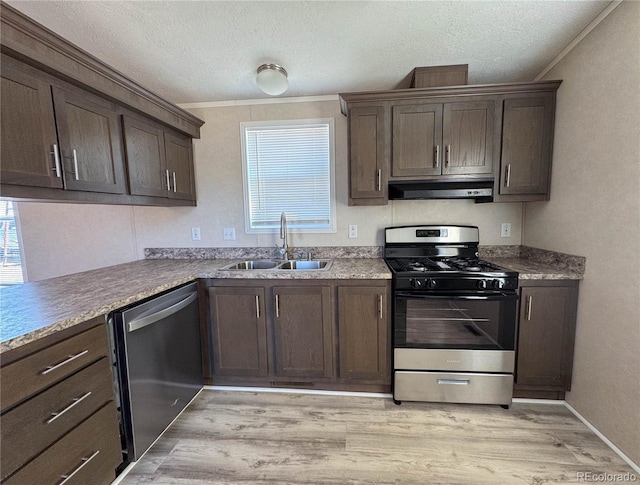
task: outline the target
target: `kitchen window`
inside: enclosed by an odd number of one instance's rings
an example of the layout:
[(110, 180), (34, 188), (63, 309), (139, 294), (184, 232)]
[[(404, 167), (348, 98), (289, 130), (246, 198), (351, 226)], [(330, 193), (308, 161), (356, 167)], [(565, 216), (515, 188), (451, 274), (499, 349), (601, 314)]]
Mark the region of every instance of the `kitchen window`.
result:
[(21, 255), (16, 220), (15, 207), (13, 203), (9, 201), (0, 201), (0, 287), (15, 284), (23, 283), (23, 277)]
[(289, 228), (301, 232), (313, 232), (328, 233), (335, 232), (334, 145), (334, 119), (324, 119), (279, 121), (275, 122), (241, 122), (246, 233), (274, 232), (279, 228), (281, 212), (286, 214)]

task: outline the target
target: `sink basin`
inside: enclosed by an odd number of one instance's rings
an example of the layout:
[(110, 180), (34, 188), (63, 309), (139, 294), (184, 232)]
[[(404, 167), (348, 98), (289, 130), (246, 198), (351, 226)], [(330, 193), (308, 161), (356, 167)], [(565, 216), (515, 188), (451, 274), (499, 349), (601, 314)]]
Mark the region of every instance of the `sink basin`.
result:
[(277, 261), (267, 260), (248, 260), (234, 263), (223, 268), (223, 270), (249, 270), (268, 269), (272, 269), (277, 267), (281, 263)]
[(287, 270), (327, 270), (331, 266), (332, 260), (290, 260), (285, 262), (281, 263), (278, 269)]

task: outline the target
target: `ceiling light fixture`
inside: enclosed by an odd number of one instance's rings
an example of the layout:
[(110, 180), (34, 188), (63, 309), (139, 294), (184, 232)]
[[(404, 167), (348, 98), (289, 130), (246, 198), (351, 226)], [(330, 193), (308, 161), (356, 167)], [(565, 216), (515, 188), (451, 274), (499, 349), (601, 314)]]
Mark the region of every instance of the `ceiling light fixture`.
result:
[(275, 64), (263, 64), (257, 68), (256, 83), (260, 90), (269, 95), (276, 96), (285, 92), (288, 88), (288, 84), (287, 71), (279, 65)]

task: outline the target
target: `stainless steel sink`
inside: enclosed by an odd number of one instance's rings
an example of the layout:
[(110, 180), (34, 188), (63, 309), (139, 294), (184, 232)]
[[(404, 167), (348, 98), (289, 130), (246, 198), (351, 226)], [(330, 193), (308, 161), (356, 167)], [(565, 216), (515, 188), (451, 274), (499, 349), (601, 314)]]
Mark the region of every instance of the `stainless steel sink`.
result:
[(274, 269), (281, 263), (277, 261), (267, 260), (248, 260), (246, 261), (237, 262), (222, 268), (224, 270), (245, 270)]
[(280, 264), (277, 269), (286, 270), (325, 270), (329, 269), (332, 263), (332, 260), (290, 260)]
[(333, 260), (329, 259), (323, 259), (321, 260), (289, 260), (285, 261), (263, 260), (250, 260), (235, 262), (222, 268), (222, 270), (309, 270), (327, 270), (331, 267)]

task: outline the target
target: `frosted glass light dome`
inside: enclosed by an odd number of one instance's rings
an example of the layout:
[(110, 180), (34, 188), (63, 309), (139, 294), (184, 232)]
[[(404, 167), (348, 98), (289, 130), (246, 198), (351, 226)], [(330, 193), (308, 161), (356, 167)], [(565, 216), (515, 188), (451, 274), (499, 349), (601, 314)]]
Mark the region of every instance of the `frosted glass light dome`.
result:
[(258, 67), (256, 81), (258, 87), (265, 93), (269, 95), (276, 96), (284, 93), (288, 88), (288, 77), (286, 70), (282, 67), (276, 64), (264, 64)]

